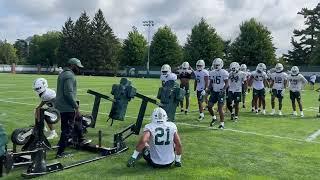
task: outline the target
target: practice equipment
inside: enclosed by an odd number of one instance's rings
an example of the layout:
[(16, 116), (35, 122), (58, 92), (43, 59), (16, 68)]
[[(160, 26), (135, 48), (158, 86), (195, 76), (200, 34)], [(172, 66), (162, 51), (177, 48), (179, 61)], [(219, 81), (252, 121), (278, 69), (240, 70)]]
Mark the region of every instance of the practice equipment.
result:
[(162, 75), (166, 76), (167, 75), (170, 73), (171, 73), (171, 68), (168, 64), (164, 64), (161, 68), (161, 71)]
[(277, 63), (275, 67), (277, 73), (278, 72), (279, 73), (283, 71), (284, 68), (282, 64), (281, 63)]
[(293, 66), (291, 69), (291, 74), (295, 76), (299, 74), (299, 68), (297, 66)]
[(218, 70), (222, 69), (224, 64), (222, 59), (220, 58), (215, 58), (213, 61), (212, 65), (213, 69), (217, 69)]
[(48, 88), (48, 84), (46, 79), (42, 78), (40, 78), (36, 79), (33, 83), (33, 90), (37, 92), (38, 95), (42, 93)]
[(188, 70), (190, 67), (189, 63), (187, 62), (183, 62), (181, 66), (184, 71)]
[(204, 69), (205, 68), (205, 64), (204, 60), (198, 60), (196, 64), (196, 67), (198, 71), (200, 71)]
[(185, 90), (181, 88), (180, 88), (179, 84), (172, 80), (170, 80), (165, 83), (163, 87), (160, 87), (158, 93), (157, 98), (160, 100), (161, 106), (167, 113), (168, 117), (168, 121), (172, 121), (173, 122), (175, 121), (175, 117), (176, 109), (180, 101), (183, 101), (185, 94)]
[(239, 63), (235, 62), (232, 62), (230, 65), (230, 70), (235, 73), (239, 71), (240, 70), (240, 66)]
[(247, 72), (247, 68), (246, 64), (241, 64), (240, 69), (241, 71), (246, 72)]

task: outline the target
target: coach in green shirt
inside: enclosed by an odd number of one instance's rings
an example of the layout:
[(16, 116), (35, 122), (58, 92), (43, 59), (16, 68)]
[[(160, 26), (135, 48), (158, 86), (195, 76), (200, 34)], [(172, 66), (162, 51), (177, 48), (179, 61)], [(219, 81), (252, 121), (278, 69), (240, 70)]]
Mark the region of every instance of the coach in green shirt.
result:
[(72, 58), (68, 60), (68, 65), (64, 69), (59, 75), (57, 83), (56, 103), (55, 106), (60, 112), (61, 118), (61, 134), (60, 139), (58, 145), (59, 146), (57, 154), (57, 158), (63, 157), (69, 154), (64, 153), (64, 149), (68, 146), (70, 139), (72, 139), (72, 133), (77, 133), (76, 135), (79, 137), (83, 137), (80, 129), (75, 126), (75, 120), (80, 116), (79, 107), (77, 103), (77, 81), (75, 75), (76, 74), (80, 73), (80, 68), (84, 68), (80, 60), (76, 58)]

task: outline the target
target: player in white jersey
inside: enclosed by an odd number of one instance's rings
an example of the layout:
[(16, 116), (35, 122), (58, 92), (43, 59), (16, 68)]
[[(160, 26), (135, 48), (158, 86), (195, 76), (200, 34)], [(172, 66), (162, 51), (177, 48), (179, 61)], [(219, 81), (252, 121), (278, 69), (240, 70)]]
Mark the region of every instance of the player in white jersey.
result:
[(310, 83), (312, 90), (314, 90), (314, 86), (317, 78), (316, 74), (314, 74), (310, 76)]
[[(56, 94), (54, 90), (48, 88), (48, 84), (46, 79), (42, 78), (37, 78), (33, 83), (33, 90), (37, 93), (41, 100), (40, 104), (38, 105), (36, 109), (35, 114), (36, 119), (38, 119), (40, 116), (40, 108), (46, 105), (49, 107), (53, 107), (56, 96)], [(55, 139), (53, 138), (59, 137), (58, 136), (54, 128), (53, 124), (51, 124), (47, 122), (47, 124), (50, 130), (50, 133), (47, 139)]]
[(147, 163), (153, 167), (161, 168), (162, 167), (170, 167), (175, 161), (175, 166), (181, 167), (181, 161), (182, 147), (179, 135), (178, 134), (177, 128), (175, 124), (171, 122), (167, 122), (167, 114), (162, 108), (158, 107), (153, 110), (151, 122), (144, 127), (144, 132), (139, 142), (138, 143), (134, 152), (128, 161), (127, 166), (130, 167), (134, 166), (136, 161), (142, 156), (147, 162)]
[(183, 113), (187, 114), (189, 110), (190, 88), (190, 80), (192, 77), (193, 72), (194, 72), (192, 68), (189, 64), (188, 62), (183, 62), (179, 69), (178, 70), (178, 76), (180, 80), (180, 88), (184, 89), (186, 92), (185, 96), (186, 102), (186, 107), (187, 108), (183, 109), (183, 101), (180, 102), (181, 112), (185, 112)]
[[(249, 89), (247, 87), (247, 80), (246, 83), (243, 83), (242, 86), (242, 99), (241, 97), (242, 103), (242, 107), (245, 108), (246, 108), (245, 104), (246, 100), (247, 90), (249, 91)], [(248, 79), (246, 80), (250, 79), (251, 74), (250, 71), (248, 71), (246, 64), (241, 64), (240, 69), (240, 71), (244, 72), (246, 75), (246, 79)]]
[(209, 81), (209, 73), (208, 71), (203, 68), (205, 68), (205, 64), (204, 60), (198, 60), (196, 64), (197, 71), (194, 71), (195, 76), (194, 91), (196, 91), (197, 98), (198, 102), (199, 114), (200, 112), (199, 119), (200, 121), (204, 119), (203, 107), (203, 103), (206, 97), (206, 91), (208, 87)]
[(161, 74), (160, 79), (162, 83), (162, 86), (164, 86), (164, 85), (167, 81), (172, 80), (176, 81), (177, 80), (177, 76), (176, 74), (171, 72), (171, 68), (170, 65), (166, 64), (164, 64), (161, 68)]
[(277, 63), (275, 67), (275, 72), (271, 74), (271, 81), (270, 86), (272, 89), (271, 103), (272, 111), (270, 114), (273, 115), (275, 114), (275, 98), (277, 98), (279, 103), (279, 114), (281, 117), (282, 113), (282, 101), (284, 96), (285, 90), (285, 89), (287, 86), (287, 77), (288, 75), (284, 72), (283, 71), (284, 69), (282, 64), (281, 63)]
[[(265, 87), (268, 87), (267, 75), (265, 72), (266, 68), (265, 64), (261, 63), (259, 63), (256, 68), (256, 71), (252, 72), (251, 75), (249, 82), (249, 86), (252, 86), (253, 88), (253, 99), (252, 103), (254, 107), (254, 110), (258, 115), (259, 111), (258, 106), (260, 103), (261, 102), (263, 110), (262, 111), (263, 114), (266, 114), (265, 107), (266, 107), (265, 98)], [(259, 99), (259, 103), (258, 101)]]
[(297, 116), (296, 106), (295, 101), (296, 100), (299, 106), (300, 114), (301, 117), (304, 117), (303, 109), (301, 99), (301, 95), (300, 93), (301, 91), (308, 82), (303, 75), (299, 73), (299, 69), (296, 65), (291, 68), (291, 72), (289, 76), (288, 77), (289, 86), (288, 87), (290, 91), (290, 98), (292, 103), (292, 107), (293, 111), (292, 115)]
[(228, 95), (227, 102), (227, 107), (231, 114), (231, 120), (235, 120), (236, 121), (238, 120), (239, 108), (239, 104), (241, 101), (241, 97), (243, 89), (245, 92), (247, 88), (247, 75), (245, 72), (241, 71), (240, 70), (240, 66), (237, 62), (233, 62), (230, 64), (230, 68), (231, 72), (229, 74), (229, 85), (228, 92), (227, 97)]
[(225, 96), (226, 89), (228, 88), (228, 82), (229, 74), (226, 70), (222, 69), (223, 67), (223, 60), (219, 58), (215, 58), (212, 63), (213, 69), (210, 73), (210, 82), (208, 91), (210, 91), (210, 97), (209, 101), (208, 108), (209, 111), (212, 116), (212, 120), (209, 126), (213, 126), (216, 121), (217, 118), (214, 114), (213, 107), (216, 102), (218, 105), (218, 110), (220, 118), (220, 124), (218, 128), (223, 129), (224, 129), (224, 115), (223, 108)]

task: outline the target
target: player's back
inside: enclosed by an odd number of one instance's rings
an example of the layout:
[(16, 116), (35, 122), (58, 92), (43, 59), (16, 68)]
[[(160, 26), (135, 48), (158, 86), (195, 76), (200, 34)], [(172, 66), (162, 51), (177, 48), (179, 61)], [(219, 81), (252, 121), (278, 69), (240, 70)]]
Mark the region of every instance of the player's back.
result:
[(151, 158), (154, 163), (164, 165), (164, 164), (168, 164), (173, 162), (175, 158), (174, 147), (174, 135), (177, 131), (177, 128), (175, 124), (171, 122), (167, 122), (163, 123), (151, 123), (146, 125), (144, 131), (150, 131), (151, 135), (149, 143), (150, 149), (150, 154)]
[(56, 96), (56, 92), (54, 90), (47, 88), (46, 91), (44, 91), (40, 98), (42, 99), (40, 100), (46, 102), (46, 105), (50, 107), (53, 107), (55, 100)]

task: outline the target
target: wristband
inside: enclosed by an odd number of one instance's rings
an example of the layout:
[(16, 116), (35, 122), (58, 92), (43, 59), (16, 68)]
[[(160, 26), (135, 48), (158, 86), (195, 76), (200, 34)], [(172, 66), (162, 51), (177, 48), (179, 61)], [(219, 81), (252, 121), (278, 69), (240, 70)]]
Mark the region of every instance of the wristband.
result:
[(176, 155), (175, 160), (175, 162), (181, 162), (181, 155)]
[(136, 159), (140, 153), (139, 152), (135, 150), (133, 154), (132, 153), (132, 158)]

